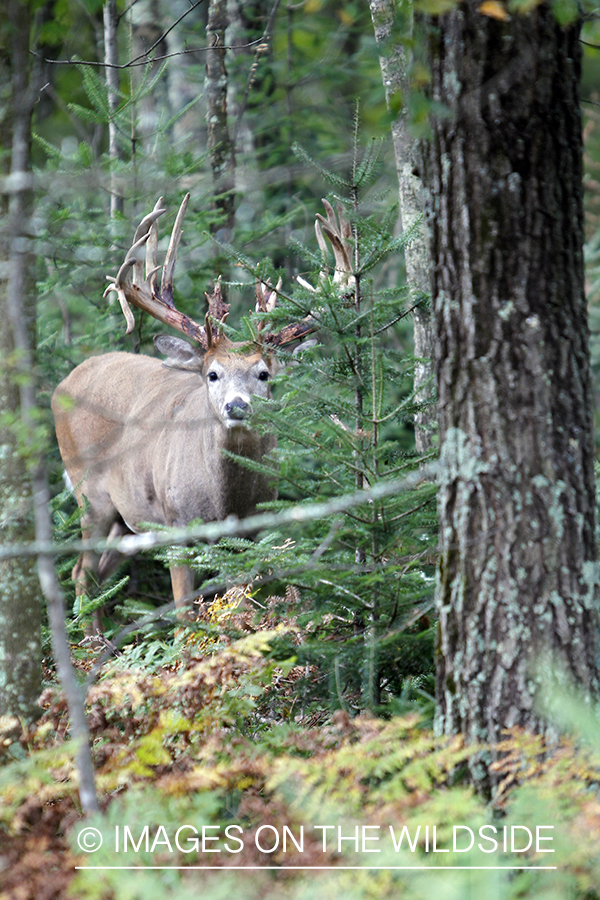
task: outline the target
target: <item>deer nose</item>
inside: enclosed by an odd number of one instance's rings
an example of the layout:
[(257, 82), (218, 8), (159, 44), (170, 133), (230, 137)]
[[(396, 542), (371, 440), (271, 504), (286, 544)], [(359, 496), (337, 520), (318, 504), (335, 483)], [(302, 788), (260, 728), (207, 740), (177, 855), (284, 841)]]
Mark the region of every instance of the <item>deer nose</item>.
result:
[(230, 401), (225, 404), (225, 413), (229, 419), (241, 420), (247, 417), (250, 411), (250, 404), (238, 397)]

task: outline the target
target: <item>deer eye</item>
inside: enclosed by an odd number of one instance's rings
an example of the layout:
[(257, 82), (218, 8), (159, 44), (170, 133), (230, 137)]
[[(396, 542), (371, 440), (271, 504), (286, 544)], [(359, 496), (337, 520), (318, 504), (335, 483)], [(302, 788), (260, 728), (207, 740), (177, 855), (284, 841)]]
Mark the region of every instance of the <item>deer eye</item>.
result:
[(216, 382), (217, 381), (219, 377), (216, 371), (210, 371), (207, 376), (208, 380), (212, 382)]
[(266, 370), (262, 370), (258, 375), (258, 379), (262, 381), (266, 381), (270, 378), (270, 373)]

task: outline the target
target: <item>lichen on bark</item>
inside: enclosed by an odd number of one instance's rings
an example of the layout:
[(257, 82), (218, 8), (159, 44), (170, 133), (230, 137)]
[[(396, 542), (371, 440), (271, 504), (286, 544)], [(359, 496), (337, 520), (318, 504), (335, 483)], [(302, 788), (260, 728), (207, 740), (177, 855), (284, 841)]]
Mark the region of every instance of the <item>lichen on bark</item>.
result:
[(434, 121), (429, 167), (433, 305), (442, 474), (440, 480), (440, 560), (437, 591), (440, 624), (437, 663), (437, 731), (493, 741), (511, 724), (543, 730), (549, 727), (538, 705), (540, 686), (535, 663), (547, 651), (589, 698), (599, 698), (598, 591), (592, 427), (592, 402), (583, 275), (581, 129), (578, 85), (581, 56), (578, 25), (559, 27), (547, 4), (502, 23), (481, 14), (475, 0), (467, 0), (434, 22), (432, 49), (433, 98), (448, 112)]

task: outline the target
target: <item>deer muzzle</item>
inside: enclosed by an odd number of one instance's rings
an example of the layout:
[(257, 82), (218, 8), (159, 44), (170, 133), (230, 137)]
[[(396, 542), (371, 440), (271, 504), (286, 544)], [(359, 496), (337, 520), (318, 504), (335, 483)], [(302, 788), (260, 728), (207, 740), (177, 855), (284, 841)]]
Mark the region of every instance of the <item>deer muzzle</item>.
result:
[(231, 400), (226, 402), (224, 406), (224, 409), (227, 425), (233, 425), (246, 419), (252, 414), (252, 408), (250, 403), (241, 397), (236, 397)]

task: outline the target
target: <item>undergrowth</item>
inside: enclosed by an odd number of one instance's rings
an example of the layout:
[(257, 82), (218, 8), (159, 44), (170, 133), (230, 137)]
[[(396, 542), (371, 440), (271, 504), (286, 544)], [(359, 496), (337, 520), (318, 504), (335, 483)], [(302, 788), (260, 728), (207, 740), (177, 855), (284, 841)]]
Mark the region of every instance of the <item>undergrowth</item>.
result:
[[(127, 648), (88, 692), (88, 716), (103, 816), (83, 821), (78, 804), (74, 754), (64, 698), (58, 688), (48, 688), (43, 696), (44, 716), (18, 741), (4, 740), (5, 765), (0, 771), (0, 833), (5, 854), (21, 849), (16, 865), (4, 870), (3, 897), (34, 897), (44, 883), (47, 897), (75, 896), (81, 900), (197, 896), (216, 898), (231, 890), (244, 897), (322, 898), (340, 893), (353, 898), (422, 897), (433, 889), (437, 897), (475, 897), (491, 891), (494, 897), (593, 897), (600, 873), (600, 805), (595, 787), (600, 777), (600, 754), (566, 737), (550, 750), (541, 738), (513, 730), (495, 750), (499, 789), (491, 805), (478, 796), (465, 778), (466, 762), (481, 747), (465, 747), (460, 737), (436, 739), (415, 702), (413, 712), (386, 720), (368, 716), (349, 717), (343, 710), (320, 716), (298, 709), (297, 679), (312, 677), (293, 655), (297, 624), (254, 631), (246, 610), (227, 597), (201, 616), (202, 630), (178, 636), (178, 659), (159, 666), (151, 650), (145, 659), (140, 647)], [(96, 852), (82, 852), (88, 828), (96, 828), (104, 843)], [(23, 842), (29, 840), (40, 852), (22, 853)]]

